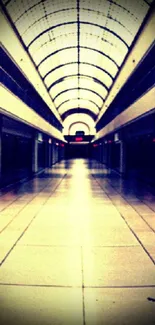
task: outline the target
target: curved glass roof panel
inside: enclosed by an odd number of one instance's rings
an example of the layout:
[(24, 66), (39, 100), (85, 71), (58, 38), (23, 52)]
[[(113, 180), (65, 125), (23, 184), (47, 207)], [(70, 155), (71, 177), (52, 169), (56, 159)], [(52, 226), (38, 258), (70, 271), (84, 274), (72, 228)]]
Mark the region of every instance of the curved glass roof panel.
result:
[(97, 68), (97, 67), (85, 64), (80, 63), (82, 64), (79, 65), (80, 73), (81, 75), (85, 75), (89, 73), (90, 76), (99, 80), (103, 83), (109, 88), (111, 85), (113, 80), (111, 76), (107, 73), (106, 68), (104, 71)]
[(51, 88), (50, 87), (50, 91), (54, 99), (59, 93), (60, 93), (71, 88), (78, 88), (78, 76), (74, 76), (76, 77), (71, 77), (64, 79), (65, 80), (61, 82), (56, 84)]
[[(80, 15), (82, 21), (85, 22), (91, 22), (92, 24), (96, 24), (100, 26), (106, 26), (110, 31), (115, 30), (119, 36), (121, 36), (125, 34), (125, 41), (129, 44), (130, 44), (132, 40), (132, 36), (131, 31), (129, 27), (125, 21), (124, 22), (120, 22), (120, 21), (117, 17), (116, 12), (118, 12), (118, 6), (113, 3), (113, 6), (115, 6), (116, 11), (114, 10), (113, 9), (107, 18), (107, 13), (109, 10), (109, 4), (106, 0), (104, 10), (101, 6), (101, 11), (95, 10), (94, 5), (92, 9), (88, 8), (88, 1), (86, 7), (81, 8)], [(123, 14), (124, 9), (121, 10), (121, 14)]]
[[(138, 32), (142, 24), (152, 5), (153, 0), (137, 0), (135, 1), (127, 0), (42, 0), (2, 0), (2, 4), (5, 8), (9, 17), (22, 40), (26, 49), (31, 57), (56, 107), (61, 115), (77, 107), (88, 110), (86, 116), (92, 111), (98, 113), (107, 97), (112, 86), (120, 70)], [(74, 113), (74, 120), (77, 115)]]
[(62, 92), (69, 89), (74, 88), (79, 88), (77, 87), (89, 89), (96, 93), (101, 97), (104, 99), (107, 93), (107, 89), (105, 87), (103, 83), (103, 85), (99, 83), (101, 81), (95, 81), (91, 78), (93, 77), (79, 75), (81, 76), (75, 75), (64, 78), (58, 80), (49, 87), (51, 93), (53, 97), (54, 98)]
[(96, 105), (96, 104), (91, 101), (90, 101), (87, 99), (83, 100), (85, 99), (73, 99), (71, 100), (66, 102), (62, 104), (58, 110), (59, 113), (62, 114), (66, 112), (66, 111), (71, 109), (74, 108), (78, 107), (79, 108), (85, 108), (90, 110), (95, 114), (97, 115), (99, 113), (99, 109)]
[[(85, 48), (81, 48), (80, 53), (80, 60), (83, 62), (93, 63), (95, 62), (98, 66), (105, 67), (106, 67), (107, 71), (113, 76), (111, 77), (115, 77), (118, 70), (117, 64), (104, 55), (104, 51), (103, 54), (98, 52), (96, 49), (94, 52), (92, 47), (92, 50)], [(93, 46), (93, 44), (91, 45)]]
[(83, 114), (88, 114), (89, 116), (93, 118), (94, 121), (96, 121), (96, 116), (97, 118), (96, 114), (95, 114), (90, 110), (85, 108), (81, 108), (80, 106), (80, 108), (76, 107), (77, 108), (73, 108), (68, 110), (64, 113), (61, 115), (62, 121), (64, 121), (65, 120), (67, 116), (77, 113), (80, 114), (78, 113), (82, 114), (85, 113)]
[(40, 65), (38, 69), (42, 76), (43, 77), (49, 70), (53, 69), (63, 63), (68, 63), (70, 62), (72, 58), (77, 61), (78, 57), (77, 50), (76, 48), (73, 48), (62, 51), (52, 56), (51, 56)]
[[(51, 40), (49, 40), (49, 34), (47, 34), (43, 35), (41, 40), (39, 39), (35, 42), (32, 45), (29, 49), (29, 52), (32, 54), (35, 61), (38, 66), (46, 57), (48, 58), (53, 53), (62, 49), (63, 48), (75, 47), (77, 45), (76, 38), (76, 33), (68, 33), (68, 34), (67, 38), (65, 33), (63, 34), (61, 34), (55, 37), (56, 36), (51, 37)], [(66, 42), (66, 37), (68, 40), (68, 42)], [(45, 54), (46, 52), (46, 56), (45, 58)]]
[(107, 94), (107, 90), (104, 86), (97, 82), (94, 82), (93, 79), (91, 79), (84, 77), (80, 77), (79, 82), (79, 86), (82, 88), (88, 88), (97, 93), (98, 93), (104, 100)]
[(81, 46), (92, 47), (93, 43), (93, 47), (99, 51), (104, 51), (105, 55), (106, 54), (120, 66), (122, 62), (122, 60), (128, 51), (128, 47), (118, 38), (114, 35), (107, 32), (105, 33), (102, 32), (99, 38), (98, 34), (97, 36), (96, 26), (92, 26), (90, 29), (90, 25), (82, 25), (81, 27), (81, 31), (82, 33), (80, 39)]
[(60, 104), (66, 100), (74, 98), (84, 98), (89, 99), (93, 101), (100, 107), (102, 107), (103, 103), (103, 101), (98, 95), (94, 93), (90, 90), (82, 89), (71, 89), (63, 93), (54, 100), (56, 107), (60, 106)]
[(55, 81), (61, 79), (59, 78), (63, 78), (67, 76), (73, 75), (77, 75), (78, 73), (78, 67), (76, 63), (72, 64), (63, 66), (61, 66), (61, 68), (55, 70), (50, 73), (45, 77), (44, 81), (47, 87), (51, 87), (49, 86), (55, 82)]
[[(61, 25), (54, 29), (55, 30), (50, 29), (46, 32), (36, 38), (34, 42), (29, 44), (29, 50), (32, 55), (35, 55), (37, 51), (39, 51), (38, 56), (40, 61), (48, 56), (49, 54), (62, 48), (76, 46), (77, 44), (77, 28), (76, 24), (71, 25), (65, 25), (61, 24)], [(50, 52), (50, 48), (52, 44), (52, 49)], [(46, 53), (45, 50), (45, 45), (46, 47)]]

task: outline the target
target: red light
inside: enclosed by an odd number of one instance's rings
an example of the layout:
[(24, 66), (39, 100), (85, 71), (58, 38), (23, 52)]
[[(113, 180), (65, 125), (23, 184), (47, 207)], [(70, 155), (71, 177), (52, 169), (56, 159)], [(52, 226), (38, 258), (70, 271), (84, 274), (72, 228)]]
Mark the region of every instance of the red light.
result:
[(155, 142), (155, 138), (153, 138), (153, 142)]
[(75, 140), (77, 142), (79, 142), (83, 140), (83, 137), (76, 137)]
[(93, 147), (97, 147), (99, 145), (97, 144), (93, 144)]
[(112, 140), (109, 140), (108, 143), (112, 143)]
[(64, 144), (62, 142), (61, 146), (64, 147)]

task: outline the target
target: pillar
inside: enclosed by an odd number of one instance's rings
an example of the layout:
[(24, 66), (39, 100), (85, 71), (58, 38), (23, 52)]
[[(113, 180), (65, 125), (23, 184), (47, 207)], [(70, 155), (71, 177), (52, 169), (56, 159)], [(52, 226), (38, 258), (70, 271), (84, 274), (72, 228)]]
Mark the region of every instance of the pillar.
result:
[(120, 172), (121, 174), (125, 174), (126, 170), (126, 148), (125, 143), (126, 142), (122, 141), (120, 143)]
[(32, 171), (33, 173), (37, 173), (38, 171), (38, 135), (37, 131), (34, 135), (34, 139), (33, 137), (32, 142), (33, 140), (32, 145)]
[(48, 157), (47, 167), (50, 168), (51, 168), (52, 162), (52, 142), (51, 137), (48, 141), (48, 155), (47, 159)]
[(52, 164), (55, 164), (57, 160), (56, 151), (57, 150), (56, 141), (55, 139), (52, 139), (52, 149), (51, 147), (52, 153)]
[(111, 168), (112, 166), (112, 147), (111, 149), (112, 145), (111, 142), (108, 142), (107, 147), (107, 164), (108, 168)]

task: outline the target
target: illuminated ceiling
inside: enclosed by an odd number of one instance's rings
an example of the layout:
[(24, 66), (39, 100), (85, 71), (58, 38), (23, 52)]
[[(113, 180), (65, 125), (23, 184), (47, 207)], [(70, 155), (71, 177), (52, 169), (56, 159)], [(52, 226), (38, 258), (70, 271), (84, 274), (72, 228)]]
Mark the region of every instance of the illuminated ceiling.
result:
[(147, 14), (153, 0), (91, 0), (2, 0), (3, 5), (8, 15), (13, 23), (34, 63), (59, 113), (64, 121), (70, 114), (73, 115), (72, 121), (76, 121), (78, 115), (78, 123), (80, 120), (80, 115), (84, 116), (87, 123), (87, 116), (91, 117), (95, 121), (99, 113), (120, 70), (126, 56), (130, 50), (132, 44)]

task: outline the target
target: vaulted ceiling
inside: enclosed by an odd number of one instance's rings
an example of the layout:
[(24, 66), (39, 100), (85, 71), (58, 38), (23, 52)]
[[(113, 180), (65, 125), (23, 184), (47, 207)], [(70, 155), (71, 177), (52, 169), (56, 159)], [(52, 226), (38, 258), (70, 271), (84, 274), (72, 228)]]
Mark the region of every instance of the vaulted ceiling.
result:
[(20, 36), (25, 47), (32, 59), (63, 121), (70, 115), (75, 116), (75, 123), (78, 115), (78, 123), (80, 120), (80, 113), (86, 117), (90, 116), (95, 121), (101, 109), (118, 74), (138, 32), (147, 14), (153, 0), (61, 0), (1, 0), (17, 32)]

